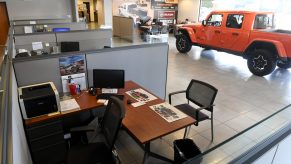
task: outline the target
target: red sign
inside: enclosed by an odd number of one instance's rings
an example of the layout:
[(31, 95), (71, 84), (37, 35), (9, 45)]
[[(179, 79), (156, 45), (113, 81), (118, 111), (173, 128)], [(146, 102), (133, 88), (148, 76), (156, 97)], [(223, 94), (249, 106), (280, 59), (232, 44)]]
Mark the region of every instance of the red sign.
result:
[(159, 11), (158, 14), (158, 18), (161, 19), (175, 19), (175, 11)]

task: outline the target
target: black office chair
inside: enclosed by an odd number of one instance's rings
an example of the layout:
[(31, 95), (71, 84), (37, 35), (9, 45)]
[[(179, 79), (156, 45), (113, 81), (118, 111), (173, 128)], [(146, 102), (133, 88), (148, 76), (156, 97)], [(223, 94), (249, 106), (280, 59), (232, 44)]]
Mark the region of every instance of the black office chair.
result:
[(115, 97), (110, 97), (107, 107), (105, 111), (103, 119), (101, 123), (101, 131), (104, 136), (104, 142), (90, 143), (87, 145), (80, 145), (70, 148), (68, 152), (66, 163), (69, 164), (94, 164), (99, 163), (103, 164), (120, 163), (118, 156), (114, 147), (115, 142), (123, 119), (125, 115), (125, 111), (124, 102), (119, 99)]
[[(176, 94), (182, 93), (186, 93), (186, 98), (189, 102), (187, 104), (183, 104), (177, 105), (175, 107), (191, 117), (192, 117), (197, 120), (194, 124), (194, 125), (198, 126), (198, 122), (208, 119), (212, 120), (211, 121), (211, 130), (212, 138), (211, 138), (213, 141), (213, 108), (214, 104), (213, 103), (215, 99), (218, 90), (214, 87), (211, 85), (204, 82), (192, 79), (186, 90), (174, 92), (169, 94), (169, 102), (171, 105), (171, 97)], [(199, 108), (195, 108), (189, 104), (190, 101), (200, 107)], [(211, 117), (201, 111), (204, 109), (211, 113)], [(187, 131), (187, 127), (186, 127), (184, 135), (184, 139), (186, 137)]]

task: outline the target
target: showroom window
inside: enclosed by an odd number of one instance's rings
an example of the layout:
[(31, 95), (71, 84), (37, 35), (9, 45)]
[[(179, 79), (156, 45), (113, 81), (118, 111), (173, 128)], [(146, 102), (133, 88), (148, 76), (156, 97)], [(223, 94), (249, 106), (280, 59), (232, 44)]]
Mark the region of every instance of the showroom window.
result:
[(229, 28), (235, 28), (240, 29), (242, 26), (244, 15), (236, 14), (229, 14), (227, 18), (226, 27)]
[(242, 0), (238, 1), (230, 0), (201, 0), (200, 7), (199, 19), (200, 23), (201, 21), (206, 19), (208, 14), (212, 11), (219, 10), (240, 10), (255, 11), (274, 12), (275, 14), (275, 18), (273, 18), (273, 22), (275, 19), (276, 28), (278, 29), (282, 29), (291, 30), (291, 21), (286, 21), (286, 18), (290, 18), (291, 16), (291, 12), (290, 8), (291, 4), (291, 0), (256, 0), (257, 1), (251, 0)]
[(273, 15), (269, 14), (268, 15), (266, 14), (258, 14), (260, 15), (256, 15), (255, 21), (254, 23), (254, 27), (252, 28), (257, 29), (262, 29), (273, 28)]
[(223, 15), (219, 14), (213, 14), (208, 18), (207, 25), (210, 26), (221, 26), (222, 19)]

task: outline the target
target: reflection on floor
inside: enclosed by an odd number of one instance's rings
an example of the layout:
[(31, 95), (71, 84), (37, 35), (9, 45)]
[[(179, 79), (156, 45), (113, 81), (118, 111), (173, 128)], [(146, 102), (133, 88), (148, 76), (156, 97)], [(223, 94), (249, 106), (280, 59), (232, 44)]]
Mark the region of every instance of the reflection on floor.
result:
[[(182, 54), (177, 51), (175, 47), (175, 37), (169, 37), (169, 59), (167, 89), (167, 94), (174, 91), (182, 90), (186, 88), (191, 79), (195, 79), (207, 82), (218, 88), (218, 94), (215, 102), (214, 123), (214, 142), (211, 141), (210, 121), (203, 121), (198, 127), (192, 126), (188, 137), (193, 139), (203, 152), (204, 151), (218, 144), (252, 125), (276, 111), (290, 104), (291, 90), (291, 70), (285, 70), (277, 68), (272, 74), (264, 77), (258, 77), (251, 74), (248, 70), (246, 60), (240, 57), (224, 53), (211, 50), (204, 50), (198, 47), (193, 46), (191, 51), (187, 54)], [(137, 164), (142, 163), (143, 151), (130, 136), (121, 130), (117, 143), (117, 148), (123, 164)], [(173, 154), (172, 141), (183, 137), (184, 130), (181, 130), (153, 142), (151, 150), (173, 159)], [(282, 126), (286, 123), (288, 118), (273, 119), (272, 126), (264, 126), (260, 131), (250, 132), (237, 146), (246, 145), (250, 142), (254, 141), (259, 142), (261, 136), (265, 135)], [(218, 163), (219, 161), (223, 163), (223, 159), (227, 159), (236, 150), (236, 144), (232, 144), (229, 148), (223, 151), (219, 151), (215, 154), (216, 160), (211, 159), (210, 161), (205, 160), (203, 163)], [(113, 39), (113, 46), (123, 46), (131, 43), (117, 39)], [(175, 98), (174, 104), (185, 102), (184, 96), (180, 95)], [(164, 162), (150, 157), (150, 163), (162, 163)], [(238, 155), (241, 150), (237, 150)]]

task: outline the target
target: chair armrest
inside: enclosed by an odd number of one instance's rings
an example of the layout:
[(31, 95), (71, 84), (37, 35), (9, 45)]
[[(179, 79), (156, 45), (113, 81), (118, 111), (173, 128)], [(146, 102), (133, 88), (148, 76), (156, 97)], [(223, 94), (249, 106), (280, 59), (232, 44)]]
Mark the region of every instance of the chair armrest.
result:
[(80, 126), (78, 127), (74, 127), (70, 129), (70, 132), (73, 133), (77, 133), (88, 132), (95, 131), (95, 128), (91, 126)]
[(200, 111), (200, 110), (204, 109), (215, 106), (215, 104), (213, 104), (209, 106), (205, 106), (197, 108), (196, 111)]
[[(215, 106), (215, 104), (213, 104), (209, 106), (203, 106), (196, 109), (196, 117), (198, 121), (199, 119), (199, 112), (204, 109)], [(198, 122), (197, 120), (197, 124), (198, 126)]]
[(176, 94), (185, 93), (186, 93), (186, 90), (181, 90), (183, 91), (178, 91), (170, 93), (169, 94), (169, 102), (171, 105), (171, 97)]

